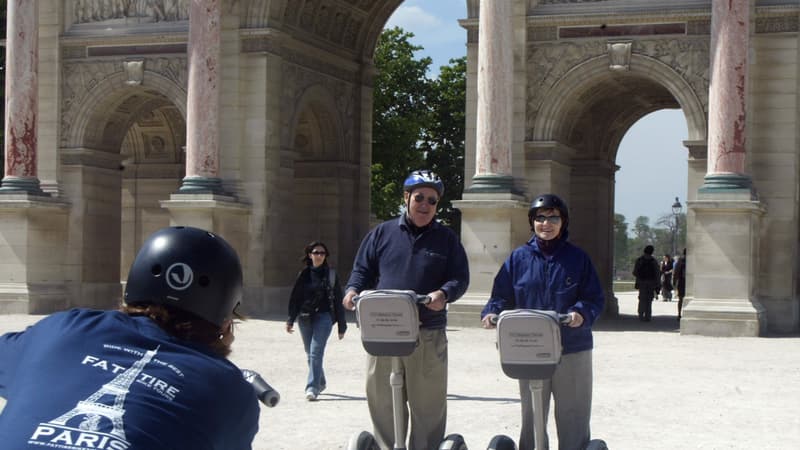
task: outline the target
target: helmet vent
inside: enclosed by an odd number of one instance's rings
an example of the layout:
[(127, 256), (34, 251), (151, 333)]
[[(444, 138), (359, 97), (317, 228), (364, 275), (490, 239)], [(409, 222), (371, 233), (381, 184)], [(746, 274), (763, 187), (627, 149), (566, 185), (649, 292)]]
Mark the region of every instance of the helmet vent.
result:
[(159, 264), (154, 264), (151, 268), (151, 272), (153, 276), (159, 276), (161, 275), (163, 270), (161, 265)]
[(210, 279), (207, 275), (203, 275), (199, 277), (198, 284), (202, 287), (207, 287), (210, 283)]

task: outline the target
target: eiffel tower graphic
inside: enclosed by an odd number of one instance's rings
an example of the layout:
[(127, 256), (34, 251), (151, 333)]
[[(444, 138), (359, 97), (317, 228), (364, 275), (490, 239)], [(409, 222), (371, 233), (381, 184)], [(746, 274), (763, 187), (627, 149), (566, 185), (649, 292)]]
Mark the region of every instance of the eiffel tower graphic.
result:
[[(67, 422), (77, 416), (85, 416), (85, 420), (79, 425), (79, 429), (89, 431), (98, 431), (100, 420), (104, 417), (112, 423), (113, 428), (110, 434), (124, 441), (126, 440), (123, 423), (124, 407), (124, 402), (130, 387), (142, 370), (153, 358), (157, 352), (159, 347), (155, 349), (146, 351), (143, 357), (123, 372), (107, 383), (86, 399), (78, 402), (72, 410), (49, 422), (50, 424), (66, 426)], [(113, 404), (99, 403), (100, 399), (107, 396), (113, 397)]]

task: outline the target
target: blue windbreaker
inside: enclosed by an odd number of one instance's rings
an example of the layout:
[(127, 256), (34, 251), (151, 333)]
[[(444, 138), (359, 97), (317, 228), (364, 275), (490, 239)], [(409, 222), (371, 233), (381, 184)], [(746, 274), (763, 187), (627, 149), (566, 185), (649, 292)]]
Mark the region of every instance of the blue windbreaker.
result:
[(16, 450), (50, 448), (73, 450), (93, 449), (114, 450), (249, 450), (258, 428), (259, 406), (252, 387), (233, 363), (202, 348), (174, 338), (147, 317), (132, 317), (120, 312), (75, 309), (49, 315), (24, 331), (0, 335), (0, 396), (8, 399), (0, 418), (0, 448)]
[[(359, 292), (366, 289), (393, 289), (412, 290), (419, 294), (426, 294), (440, 289), (445, 292), (448, 302), (454, 302), (464, 294), (468, 286), (469, 278), (468, 262), (465, 251), (456, 234), (448, 228), (435, 221), (422, 233), (415, 237), (409, 228), (403, 216), (377, 225), (363, 240), (356, 256), (347, 289), (353, 289)], [(446, 309), (441, 311), (433, 311), (423, 306), (419, 306), (420, 328), (438, 329), (446, 327)]]
[(528, 309), (551, 310), (563, 313), (575, 311), (581, 314), (584, 320), (583, 326), (577, 328), (561, 327), (563, 353), (573, 353), (593, 348), (591, 326), (604, 309), (604, 295), (595, 269), (589, 257), (584, 251), (568, 242), (566, 234), (550, 257), (544, 255), (538, 247), (534, 236), (524, 245), (515, 249), (504, 263), (495, 277), (490, 299), (481, 313), (481, 318), (490, 313), (499, 314), (502, 310), (517, 309)]

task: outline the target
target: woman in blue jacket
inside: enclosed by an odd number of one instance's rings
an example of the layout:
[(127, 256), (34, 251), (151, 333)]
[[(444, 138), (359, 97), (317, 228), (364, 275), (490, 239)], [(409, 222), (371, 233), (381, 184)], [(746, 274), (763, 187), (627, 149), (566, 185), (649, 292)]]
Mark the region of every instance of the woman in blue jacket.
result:
[[(604, 295), (594, 267), (588, 255), (567, 240), (569, 217), (567, 205), (557, 195), (545, 194), (536, 197), (529, 210), (529, 222), (534, 235), (526, 244), (514, 250), (500, 269), (494, 280), (491, 296), (481, 315), (484, 328), (493, 328), (492, 318), (504, 310), (515, 309), (553, 310), (570, 316), (570, 321), (561, 333), (563, 352), (561, 362), (552, 378), (544, 383), (545, 423), (549, 412), (549, 401), (551, 394), (556, 405), (555, 415), (560, 449), (580, 449), (590, 441), (590, 426), (592, 383), (592, 355), (593, 341), (591, 327), (604, 308)], [(520, 380), (522, 423), (519, 450), (528, 450), (534, 447), (532, 402), (527, 380)]]

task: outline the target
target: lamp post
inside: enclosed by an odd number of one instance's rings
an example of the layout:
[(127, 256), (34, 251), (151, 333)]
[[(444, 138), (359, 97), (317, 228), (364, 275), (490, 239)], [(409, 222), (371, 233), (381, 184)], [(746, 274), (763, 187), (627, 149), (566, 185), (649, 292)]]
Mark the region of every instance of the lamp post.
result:
[(672, 256), (674, 257), (677, 252), (677, 238), (679, 227), (679, 221), (680, 215), (682, 211), (682, 206), (677, 196), (675, 200), (671, 207), (674, 218), (674, 227), (672, 231)]

